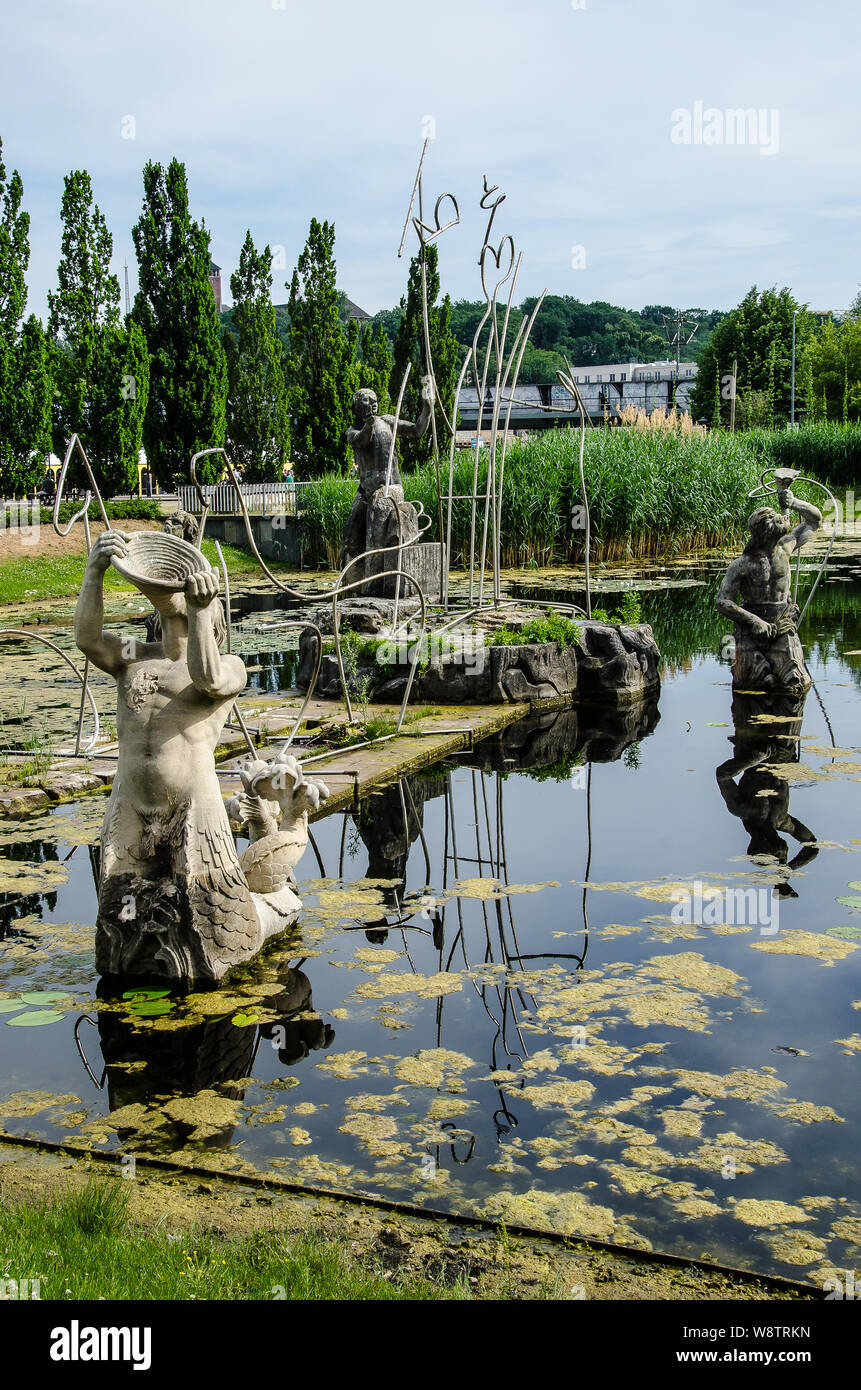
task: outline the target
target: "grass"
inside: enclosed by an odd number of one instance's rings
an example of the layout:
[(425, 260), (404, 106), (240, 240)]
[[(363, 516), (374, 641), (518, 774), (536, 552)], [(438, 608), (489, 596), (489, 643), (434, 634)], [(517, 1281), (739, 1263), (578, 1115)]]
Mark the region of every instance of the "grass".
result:
[(420, 1277), (387, 1277), (379, 1262), (352, 1254), (346, 1242), (321, 1231), (294, 1235), (275, 1229), (241, 1237), (227, 1237), (214, 1231), (172, 1234), (159, 1225), (147, 1226), (130, 1219), (126, 1183), (120, 1178), (91, 1179), (81, 1191), (50, 1201), (24, 1204), (0, 1210), (0, 1279), (41, 1280), (41, 1300), (81, 1299), (184, 1300), (343, 1300), (404, 1301), (460, 1300), (471, 1297), (466, 1283), (440, 1284)]
[[(9, 558), (0, 562), (0, 604), (18, 604), (77, 595), (80, 589), (86, 564), (83, 536), (81, 532), (81, 552), (76, 554), (56, 555), (40, 555), (36, 544), (32, 556)], [(230, 579), (251, 574), (262, 575), (259, 565), (250, 551), (223, 544), (222, 548)], [(136, 593), (133, 587), (121, 579), (117, 572), (110, 568), (105, 577), (106, 592)], [(212, 565), (219, 569), (214, 542), (204, 540), (203, 553)], [(274, 562), (267, 562), (273, 571), (296, 572), (289, 568)]]
[(550, 613), (545, 617), (533, 619), (516, 630), (503, 626), (491, 634), (488, 639), (488, 646), (505, 646), (520, 645), (524, 643), (540, 643), (555, 642), (563, 648), (575, 645), (580, 639), (580, 629), (576, 623), (560, 614)]

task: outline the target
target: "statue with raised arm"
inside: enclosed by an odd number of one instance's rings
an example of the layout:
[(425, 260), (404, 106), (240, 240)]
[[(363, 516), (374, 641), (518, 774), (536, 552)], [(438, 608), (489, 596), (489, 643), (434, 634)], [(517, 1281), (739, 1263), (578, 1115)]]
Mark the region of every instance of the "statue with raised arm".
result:
[[(217, 776), (214, 753), (234, 700), (247, 683), (243, 660), (220, 652), (226, 626), (218, 592), (218, 577), (195, 547), (169, 534), (142, 531), (131, 537), (109, 529), (92, 546), (75, 614), (75, 637), (80, 650), (99, 668), (115, 678), (117, 690), (118, 765), (102, 828), (96, 963), (102, 975), (202, 982), (220, 980), (228, 969), (251, 958), (268, 938), (294, 924), (301, 909), (292, 870), (308, 839), (307, 813), (329, 794), (323, 783), (305, 779), (293, 758), (257, 764), (247, 785), (237, 824), (253, 841), (239, 859)], [(144, 640), (104, 629), (103, 576), (111, 563), (152, 601), (157, 620)]]
[[(781, 511), (765, 506), (756, 509), (749, 518), (750, 537), (742, 555), (731, 563), (722, 582), (716, 602), (717, 609), (735, 623), (735, 654), (733, 662), (733, 685), (735, 689), (804, 694), (812, 684), (797, 631), (798, 609), (792, 600), (790, 558), (818, 530), (823, 516), (817, 507), (792, 495), (791, 482), (795, 474), (790, 470), (774, 470)], [(790, 514), (794, 511), (802, 519), (793, 529)]]
[[(393, 442), (395, 431), (395, 416), (378, 414), (377, 394), (369, 388), (356, 391), (353, 400), (354, 425), (346, 430), (346, 437), (353, 450), (359, 481), (359, 487), (344, 529), (340, 559), (340, 569), (367, 551), (412, 543), (419, 535), (418, 516), (412, 504), (405, 501), (396, 446)], [(373, 580), (363, 591), (377, 596), (389, 596), (395, 592), (395, 579), (373, 578), (383, 571), (397, 568), (397, 553), (369, 558), (363, 566), (357, 564), (345, 577), (348, 583), (366, 575)], [(422, 382), (422, 407), (416, 423), (398, 420), (397, 435), (406, 438), (420, 438), (429, 427), (433, 405), (433, 382), (427, 375)]]

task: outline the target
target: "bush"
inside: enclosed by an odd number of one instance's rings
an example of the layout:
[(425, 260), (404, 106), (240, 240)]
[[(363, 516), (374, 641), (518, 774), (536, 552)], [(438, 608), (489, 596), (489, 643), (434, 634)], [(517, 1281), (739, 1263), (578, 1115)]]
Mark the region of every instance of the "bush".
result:
[[(132, 519), (160, 521), (163, 515), (158, 501), (153, 499), (134, 498), (126, 501), (105, 501), (104, 506), (109, 520)], [(60, 524), (67, 524), (81, 509), (82, 501), (74, 502), (65, 500), (60, 503), (58, 518)], [(39, 511), (41, 524), (51, 525), (54, 508), (42, 506)], [(101, 517), (96, 500), (91, 500), (88, 510), (90, 521), (100, 521)]]
[(573, 646), (580, 640), (580, 630), (577, 624), (563, 615), (555, 613), (549, 613), (544, 617), (533, 619), (518, 630), (505, 627), (497, 629), (488, 639), (488, 646), (511, 646), (525, 644), (555, 642), (562, 648)]

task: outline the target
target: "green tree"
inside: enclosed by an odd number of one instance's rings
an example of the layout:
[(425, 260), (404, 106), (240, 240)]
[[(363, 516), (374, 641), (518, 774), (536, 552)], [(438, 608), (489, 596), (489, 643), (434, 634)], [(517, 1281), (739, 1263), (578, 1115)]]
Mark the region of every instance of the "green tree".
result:
[(792, 315), (798, 309), (796, 361), (800, 361), (813, 328), (811, 316), (797, 302), (787, 288), (778, 291), (774, 288), (758, 292), (754, 285), (736, 309), (732, 310), (716, 327), (700, 356), (696, 383), (691, 395), (691, 411), (694, 416), (709, 415), (713, 410), (716, 383), (721, 390), (721, 373), (728, 377), (733, 359), (738, 361), (738, 392), (736, 422), (738, 427), (782, 425), (789, 421), (791, 410)]
[(391, 377), (393, 362), (388, 336), (381, 322), (374, 325), (367, 325), (359, 338), (359, 384), (376, 392), (380, 413), (388, 413), (391, 408)]
[[(139, 266), (139, 285), (132, 316), (143, 332), (150, 358), (149, 394), (144, 424), (144, 440), (149, 464), (160, 484), (170, 485), (177, 479), (187, 480), (191, 455), (205, 448), (224, 446), (227, 405), (227, 371), (216, 306), (209, 278), (211, 261), (209, 232), (190, 217), (186, 167), (174, 158), (167, 167), (149, 161), (144, 168), (144, 196), (142, 213), (132, 232)], [(224, 463), (218, 455), (202, 460), (197, 474), (201, 481), (217, 481)]]
[(13, 496), (27, 493), (42, 479), (51, 442), (50, 432), (52, 388), (49, 351), (41, 325), (33, 315), (24, 322), (27, 294), (25, 275), (29, 262), (29, 215), (22, 210), (23, 186), (17, 170), (7, 180), (0, 141), (0, 493)]
[(289, 284), (290, 345), (285, 368), (287, 381), (293, 459), (301, 475), (319, 475), (330, 471), (345, 472), (351, 463), (344, 431), (352, 421), (351, 401), (359, 380), (351, 343), (339, 317), (334, 252), (335, 230), (332, 224), (311, 219), (308, 238)]
[[(61, 212), (62, 232), (57, 292), (50, 292), (48, 329), (53, 345), (55, 400), (53, 431), (55, 451), (62, 456), (71, 436), (77, 432), (104, 493), (132, 490), (135, 481), (148, 388), (148, 362), (142, 335), (137, 325), (123, 326), (120, 319), (120, 292), (118, 280), (109, 268), (114, 245), (101, 211), (94, 202), (90, 175), (85, 171), (73, 171), (65, 177)], [(79, 464), (73, 472), (74, 481), (84, 481)]]
[(805, 396), (811, 403), (810, 413), (813, 418), (834, 420), (857, 421), (861, 418), (861, 314), (854, 303), (847, 316), (839, 323), (827, 318), (814, 337), (807, 342), (804, 357), (803, 376), (805, 383)]
[[(402, 316), (395, 340), (391, 381), (391, 395), (396, 400), (409, 362), (411, 369), (401, 408), (401, 418), (416, 420), (421, 410), (421, 380), (428, 367), (425, 357), (422, 304), (421, 252), (410, 261), (407, 294), (401, 301)], [(452, 409), (459, 362), (458, 342), (451, 327), (451, 304), (448, 294), (439, 304), (440, 279), (438, 269), (438, 247), (432, 244), (425, 248), (429, 338), (433, 369), (440, 398), (448, 411)], [(422, 438), (415, 440), (404, 439), (399, 445), (402, 459), (406, 467), (414, 467), (432, 459), (432, 436), (429, 430)], [(436, 435), (443, 446), (449, 436), (443, 410), (436, 403)]]
[(289, 454), (289, 424), (281, 345), (272, 300), (271, 248), (267, 246), (257, 253), (249, 229), (242, 248), (238, 270), (231, 275), (230, 285), (233, 298), (232, 329), (224, 341), (228, 372), (228, 403), (227, 432), (231, 454), (247, 481), (281, 480)]

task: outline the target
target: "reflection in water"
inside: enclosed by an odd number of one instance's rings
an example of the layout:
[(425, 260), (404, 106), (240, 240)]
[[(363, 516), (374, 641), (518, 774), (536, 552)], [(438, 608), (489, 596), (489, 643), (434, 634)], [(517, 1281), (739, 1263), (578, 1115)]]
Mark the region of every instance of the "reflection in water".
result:
[[(735, 755), (716, 768), (718, 786), (730, 812), (741, 820), (750, 838), (747, 854), (772, 857), (779, 865), (793, 870), (803, 867), (817, 856), (816, 835), (789, 812), (790, 778), (774, 769), (801, 762), (800, 737), (805, 697), (758, 695), (735, 692), (732, 704)], [(774, 890), (783, 897), (798, 897), (795, 891), (785, 879)], [(790, 860), (789, 845), (785, 836), (793, 838), (802, 846)]]
[[(84, 1066), (99, 1090), (106, 1085), (110, 1112), (134, 1105), (159, 1112), (159, 1123), (151, 1129), (146, 1122), (117, 1130), (122, 1143), (134, 1138), (135, 1143), (170, 1149), (181, 1148), (198, 1125), (197, 1117), (173, 1119), (158, 1103), (176, 1097), (194, 1098), (201, 1092), (218, 1092), (237, 1102), (245, 1095), (260, 1045), (267, 1042), (285, 1068), (306, 1059), (311, 1052), (328, 1049), (336, 1036), (333, 1027), (313, 1012), (311, 982), (302, 971), (282, 964), (274, 975), (262, 960), (257, 969), (244, 972), (244, 982), (268, 986), (266, 993), (255, 992), (260, 1008), (278, 1017), (258, 1024), (234, 1008), (219, 1017), (205, 1018), (193, 1026), (141, 1027), (132, 1002), (127, 1009), (100, 1008), (97, 1023), (86, 1015), (78, 1019), (74, 1034)], [(211, 1133), (193, 1136), (207, 1147), (229, 1148), (233, 1140), (233, 1126), (216, 1124)], [(97, 1027), (103, 1062), (101, 1079), (93, 1069), (87, 1053), (87, 1032), (84, 1023)], [(104, 981), (99, 984), (99, 997), (107, 1004), (113, 1000)]]
[[(477, 890), (481, 922), (477, 955), (465, 922), (464, 894), (438, 898), (428, 890), (431, 883), (440, 883), (443, 896), (455, 881), (495, 879), (504, 889), (510, 886), (506, 844), (505, 801), (507, 778), (511, 768), (537, 779), (562, 780), (582, 772), (587, 804), (584, 880), (588, 880), (591, 855), (591, 763), (619, 761), (655, 729), (659, 718), (656, 701), (620, 709), (579, 707), (536, 715), (515, 723), (476, 747), (472, 766), (455, 766), (469, 775), (472, 815), (459, 824), (450, 765), (433, 775), (407, 777), (364, 802), (357, 812), (348, 813), (369, 855), (367, 877), (389, 881), (381, 890), (390, 912), (375, 923), (363, 923), (369, 943), (383, 944), (394, 930), (400, 931), (405, 955), (413, 972), (419, 974), (411, 956), (407, 930), (432, 936), (438, 973), (501, 966), (494, 983), (469, 978), (491, 1028), (485, 1052), (499, 1103), (492, 1116), (498, 1143), (518, 1125), (513, 1095), (526, 1084), (522, 1076), (506, 1084), (504, 1073), (518, 1071), (530, 1054), (522, 1021), (533, 1017), (539, 1007), (527, 984), (517, 986), (517, 976), (556, 962), (575, 973), (584, 967), (589, 937), (586, 886), (582, 895), (582, 947), (578, 952), (521, 950), (513, 897), (504, 891), (492, 898)], [(442, 866), (434, 873), (423, 831), (425, 802), (442, 795), (445, 802)], [(406, 877), (410, 847), (421, 840), (425, 878), (422, 892), (407, 890)], [(471, 1159), (476, 1141), (472, 1132), (452, 1126), (451, 1160), (461, 1166)], [(436, 1048), (444, 1047), (446, 994), (436, 999)], [(343, 878), (346, 814), (341, 839), (339, 874)], [(440, 1167), (440, 1144), (426, 1146)]]

